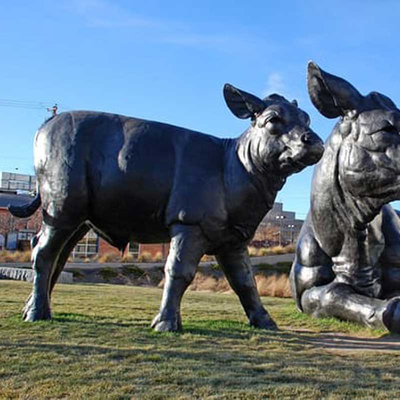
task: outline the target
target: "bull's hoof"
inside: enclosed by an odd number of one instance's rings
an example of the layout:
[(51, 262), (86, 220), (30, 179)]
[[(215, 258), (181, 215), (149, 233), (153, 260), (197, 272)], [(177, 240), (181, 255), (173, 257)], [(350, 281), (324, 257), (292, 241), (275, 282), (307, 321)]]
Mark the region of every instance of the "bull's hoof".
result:
[(391, 333), (395, 333), (400, 334), (400, 298), (397, 297), (389, 301), (383, 314), (382, 319), (385, 326)]
[(52, 318), (51, 313), (50, 307), (48, 306), (42, 305), (39, 307), (36, 305), (35, 307), (35, 302), (34, 297), (32, 294), (28, 299), (25, 306), (23, 310), (23, 320), (28, 322), (32, 322), (44, 320), (48, 320)]
[(278, 331), (278, 328), (276, 324), (273, 320), (267, 313), (262, 313), (264, 314), (259, 314), (255, 316), (250, 319), (250, 326), (252, 326), (257, 328), (269, 330), (274, 331)]
[(159, 313), (154, 319), (151, 325), (151, 329), (152, 327), (155, 331), (162, 332), (180, 332), (183, 330), (180, 316), (176, 316), (175, 318), (163, 318)]
[(26, 310), (23, 314), (23, 320), (27, 322), (32, 322), (44, 320), (49, 320), (53, 317), (51, 317), (51, 312), (48, 308), (48, 310), (42, 310), (28, 309), (30, 310)]

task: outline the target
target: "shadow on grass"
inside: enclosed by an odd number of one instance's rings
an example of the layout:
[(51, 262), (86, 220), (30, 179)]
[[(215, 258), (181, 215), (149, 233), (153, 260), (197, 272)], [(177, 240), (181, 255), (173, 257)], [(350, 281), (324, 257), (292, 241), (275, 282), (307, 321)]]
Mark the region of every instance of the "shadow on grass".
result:
[(400, 335), (392, 335), (388, 334), (378, 338), (366, 338), (347, 335), (335, 332), (323, 332), (315, 333), (300, 331), (288, 331), (284, 330), (274, 331), (262, 330), (255, 328), (251, 328), (242, 323), (230, 321), (211, 321), (208, 327), (200, 325), (189, 325), (185, 332), (204, 336), (221, 337), (235, 339), (241, 339), (250, 337), (256, 335), (260, 341), (275, 341), (287, 346), (298, 345), (327, 350), (350, 352), (361, 352), (365, 351), (376, 352), (400, 352)]
[(350, 352), (361, 352), (365, 351), (378, 352), (400, 352), (400, 335), (394, 335), (386, 334), (378, 338), (366, 338), (346, 335), (335, 332), (323, 332), (312, 334), (301, 331), (295, 331), (282, 334), (302, 345), (310, 345), (315, 348), (321, 348), (327, 350)]
[[(184, 334), (189, 334), (205, 336), (222, 337), (234, 339), (239, 339), (250, 335), (255, 332), (270, 332), (268, 331), (263, 331), (250, 327), (245, 323), (229, 320), (208, 320), (206, 321), (201, 320), (197, 321), (184, 322), (184, 332), (172, 333), (177, 335)], [(116, 322), (112, 317), (100, 316), (89, 316), (84, 314), (74, 313), (55, 313), (51, 321), (59, 323), (65, 323), (69, 324), (82, 323), (86, 325), (91, 325), (117, 327), (128, 328), (142, 326), (142, 324), (148, 322), (148, 328), (151, 324), (151, 321), (146, 318), (141, 319), (137, 319), (131, 322)], [(157, 335), (161, 335), (166, 333), (154, 332)]]
[(184, 333), (203, 336), (220, 337), (234, 339), (241, 339), (250, 337), (255, 334), (272, 335), (277, 335), (276, 331), (263, 330), (251, 327), (247, 323), (229, 320), (208, 320), (206, 321), (191, 321), (184, 323)]
[(82, 323), (86, 325), (90, 324), (93, 325), (102, 326), (125, 327), (137, 327), (139, 319), (131, 322), (116, 322), (112, 317), (98, 316), (89, 316), (84, 314), (72, 313), (58, 313), (54, 314), (51, 321), (61, 323), (75, 324), (76, 323)]
[[(112, 317), (100, 316), (89, 316), (85, 314), (73, 313), (56, 313), (51, 321), (38, 321), (42, 325), (55, 323), (60, 324), (92, 326), (92, 327), (107, 328), (137, 329), (145, 335), (149, 334), (154, 337), (178, 337), (183, 334), (204, 337), (230, 339), (234, 340), (247, 339), (254, 337), (260, 342), (268, 342), (273, 341), (286, 346), (306, 346), (311, 348), (347, 352), (360, 352), (365, 351), (374, 352), (400, 352), (400, 335), (393, 335), (387, 334), (378, 338), (367, 338), (347, 335), (336, 332), (321, 332), (317, 333), (301, 330), (287, 330), (271, 331), (254, 328), (243, 322), (219, 319), (209, 320), (190, 320), (184, 323), (184, 331), (176, 333), (162, 333), (153, 331), (150, 327), (151, 321), (147, 318), (136, 319), (131, 322), (123, 322), (115, 321)], [(19, 314), (7, 318), (14, 322), (26, 324)]]
[[(358, 364), (360, 360), (349, 358), (343, 359), (339, 366), (337, 357), (324, 353), (313, 353), (292, 348), (289, 355), (287, 351), (293, 343), (287, 343), (287, 347), (277, 349), (271, 348), (266, 351), (247, 351), (242, 347), (232, 346), (231, 342), (223, 344), (218, 341), (214, 343), (194, 343), (190, 344), (179, 341), (172, 343), (164, 335), (160, 335), (157, 346), (146, 346), (142, 348), (128, 346), (102, 345), (67, 343), (41, 343), (22, 341), (0, 341), (0, 347), (28, 355), (41, 354), (41, 359), (52, 360), (57, 356), (73, 358), (70, 362), (84, 362), (85, 358), (91, 359), (99, 355), (105, 366), (109, 362), (125, 363), (129, 365), (153, 365), (155, 375), (167, 373), (168, 384), (174, 383), (188, 386), (205, 384), (217, 387), (228, 384), (231, 389), (236, 387), (241, 389), (245, 378), (247, 385), (259, 385), (260, 378), (268, 380), (268, 385), (278, 385), (285, 384), (317, 387), (329, 386), (330, 391), (349, 386), (344, 376), (354, 377), (354, 369), (359, 369)], [(388, 365), (380, 367), (378, 372), (375, 365), (365, 365), (358, 371), (364, 378), (374, 373), (376, 385), (384, 387), (386, 383), (380, 377), (392, 372), (392, 367)], [(126, 384), (132, 383), (128, 374), (118, 375), (118, 382)], [(359, 381), (359, 376), (355, 380), (358, 388), (369, 387), (370, 383)], [(276, 336), (284, 342), (288, 335), (292, 338), (298, 335), (285, 333), (282, 337)], [(191, 375), (182, 375), (181, 371), (191, 369)], [(305, 371), (314, 371), (312, 375), (304, 376)], [(174, 374), (171, 374), (171, 365), (174, 365)], [(340, 369), (340, 375), (331, 373)], [(211, 375), (204, 373), (209, 370)], [(315, 374), (315, 367), (319, 372)], [(297, 373), (300, 368), (303, 372)], [(290, 360), (285, 358), (290, 355)]]
[(91, 316), (75, 313), (56, 313), (51, 321), (59, 323), (93, 325), (97, 326), (110, 327), (133, 328), (144, 329), (158, 336), (190, 334), (194, 335), (226, 338), (233, 339), (240, 339), (251, 336), (255, 332), (266, 332), (272, 333), (269, 331), (262, 331), (255, 328), (251, 328), (247, 324), (240, 322), (228, 320), (223, 320), (191, 321), (184, 323), (184, 328), (183, 332), (155, 332), (150, 327), (152, 321), (145, 318), (141, 319), (137, 319), (131, 322), (115, 322), (112, 317), (96, 316)]

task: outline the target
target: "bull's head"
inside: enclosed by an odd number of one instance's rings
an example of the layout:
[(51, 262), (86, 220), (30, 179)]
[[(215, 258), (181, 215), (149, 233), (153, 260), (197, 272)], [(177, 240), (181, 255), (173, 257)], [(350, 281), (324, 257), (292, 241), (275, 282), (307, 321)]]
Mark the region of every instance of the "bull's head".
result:
[(395, 105), (388, 97), (376, 92), (363, 96), (348, 82), (340, 78), (325, 72), (314, 63), (310, 62), (308, 68), (308, 89), (312, 102), (323, 115), (329, 118), (341, 117), (333, 132), (330, 141), (330, 146), (337, 148), (335, 164), (338, 172), (338, 182), (344, 192), (358, 201), (362, 201), (363, 209), (369, 207), (376, 212), (383, 204), (400, 198), (400, 112)]
[(253, 171), (272, 174), (284, 179), (291, 174), (300, 171), (307, 166), (314, 164), (320, 159), (323, 153), (323, 142), (310, 128), (310, 120), (308, 114), (299, 108), (296, 101), (290, 102), (280, 95), (274, 94), (266, 98), (262, 99), (233, 87), (227, 83), (224, 88), (224, 97), (229, 108), (236, 117), (243, 119), (250, 118), (252, 122), (251, 127), (240, 137), (238, 151), (243, 163), (251, 165)]

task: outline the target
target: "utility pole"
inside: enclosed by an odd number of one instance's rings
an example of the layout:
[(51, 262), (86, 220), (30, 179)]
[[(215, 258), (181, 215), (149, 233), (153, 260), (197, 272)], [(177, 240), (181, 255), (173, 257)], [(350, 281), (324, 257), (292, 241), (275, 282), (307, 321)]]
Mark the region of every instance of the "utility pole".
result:
[(291, 224), (292, 225), (288, 225), (288, 228), (290, 228), (291, 236), (291, 243), (293, 246), (294, 238), (294, 231), (295, 225)]
[(57, 103), (55, 103), (53, 107), (49, 108), (47, 108), (47, 109), (48, 112), (52, 112), (52, 115), (53, 117), (57, 115), (58, 107)]
[(282, 222), (285, 217), (284, 215), (277, 215), (276, 218), (277, 219), (279, 220), (279, 246), (283, 245), (282, 244)]

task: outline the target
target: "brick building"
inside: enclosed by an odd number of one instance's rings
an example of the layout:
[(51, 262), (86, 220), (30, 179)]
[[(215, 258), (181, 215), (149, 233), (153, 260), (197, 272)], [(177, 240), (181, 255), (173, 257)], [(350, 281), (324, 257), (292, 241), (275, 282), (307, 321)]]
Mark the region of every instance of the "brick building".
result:
[(292, 211), (285, 211), (283, 208), (283, 203), (275, 202), (272, 209), (268, 212), (260, 224), (255, 236), (253, 243), (257, 245), (257, 247), (265, 246), (280, 245), (285, 246), (295, 243), (299, 234), (304, 221), (296, 218), (296, 213)]
[(33, 192), (36, 188), (36, 176), (32, 175), (23, 174), (8, 172), (0, 172), (0, 189), (7, 191), (20, 191)]
[[(15, 191), (5, 190), (0, 188), (0, 249), (17, 250), (26, 250), (30, 248), (30, 240), (40, 229), (42, 217), (40, 209), (32, 217), (23, 219), (17, 218), (11, 215), (7, 208), (10, 204), (15, 205), (22, 205), (32, 200), (32, 195), (26, 194), (19, 194)], [(91, 229), (72, 251), (72, 257), (77, 258), (85, 258), (92, 257), (98, 254), (102, 255), (111, 253), (120, 255), (120, 251), (108, 243), (93, 231)], [(153, 258), (165, 259), (168, 253), (169, 248), (169, 244), (141, 244), (131, 241), (124, 252), (133, 256), (133, 258)]]
[(18, 205), (22, 205), (32, 200), (32, 196), (27, 194), (18, 194), (14, 191), (0, 189), (0, 249), (19, 250), (29, 249), (30, 245), (30, 240), (35, 233), (40, 229), (41, 221), (41, 214), (39, 210), (31, 217), (22, 219), (12, 216), (9, 212), (7, 208), (9, 204)]

